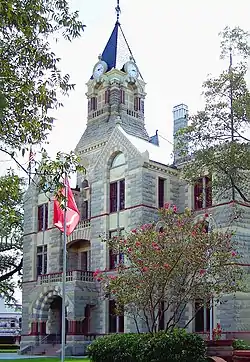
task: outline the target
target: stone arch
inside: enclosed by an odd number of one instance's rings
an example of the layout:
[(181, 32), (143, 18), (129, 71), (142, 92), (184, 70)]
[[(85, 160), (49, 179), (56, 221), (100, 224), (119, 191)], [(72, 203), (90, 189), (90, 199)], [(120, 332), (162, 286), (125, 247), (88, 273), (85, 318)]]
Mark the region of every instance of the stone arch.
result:
[[(53, 289), (49, 288), (48, 290), (41, 292), (35, 302), (33, 303), (32, 308), (32, 318), (34, 321), (38, 321), (47, 320), (48, 316), (48, 313), (50, 306), (51, 303), (55, 297), (62, 297), (60, 288), (56, 285)], [(71, 303), (68, 297), (66, 295), (66, 307), (68, 307)]]

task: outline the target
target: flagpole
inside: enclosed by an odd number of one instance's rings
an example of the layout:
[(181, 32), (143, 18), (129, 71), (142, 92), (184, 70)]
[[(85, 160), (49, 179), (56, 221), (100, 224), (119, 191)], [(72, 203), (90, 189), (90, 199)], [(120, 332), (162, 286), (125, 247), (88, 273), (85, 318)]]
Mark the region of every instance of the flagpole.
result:
[(63, 242), (63, 260), (62, 281), (62, 329), (61, 334), (62, 332), (61, 341), (61, 362), (64, 362), (65, 358), (66, 337), (66, 306), (65, 299), (66, 279), (67, 258), (66, 242), (67, 242), (66, 228), (66, 224), (67, 220), (66, 221), (67, 211), (68, 187), (66, 182), (67, 178), (67, 174), (65, 173), (64, 179), (65, 187), (65, 198), (64, 221)]

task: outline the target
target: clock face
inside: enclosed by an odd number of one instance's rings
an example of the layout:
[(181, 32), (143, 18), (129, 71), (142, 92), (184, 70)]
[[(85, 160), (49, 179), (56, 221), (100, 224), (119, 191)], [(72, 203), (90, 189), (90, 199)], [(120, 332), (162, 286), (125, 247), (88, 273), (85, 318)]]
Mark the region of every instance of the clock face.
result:
[(134, 78), (137, 78), (138, 76), (138, 70), (135, 64), (133, 63), (128, 63), (127, 66), (127, 71), (128, 75)]
[(97, 78), (101, 76), (104, 72), (105, 71), (104, 66), (102, 63), (98, 63), (95, 67), (94, 69), (94, 73), (93, 74), (94, 78)]

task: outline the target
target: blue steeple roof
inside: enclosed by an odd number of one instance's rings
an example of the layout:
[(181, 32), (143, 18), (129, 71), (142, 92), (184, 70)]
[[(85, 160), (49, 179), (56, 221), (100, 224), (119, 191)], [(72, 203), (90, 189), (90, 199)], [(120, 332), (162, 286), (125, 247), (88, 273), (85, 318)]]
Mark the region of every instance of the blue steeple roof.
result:
[(119, 21), (117, 20), (114, 27), (110, 37), (106, 45), (102, 54), (102, 60), (106, 62), (108, 66), (108, 71), (114, 68), (122, 70), (125, 63), (129, 61), (131, 56), (133, 57), (131, 50), (127, 41), (124, 34)]
[(118, 36), (119, 26), (119, 22), (116, 22), (115, 26), (109, 39), (102, 54), (102, 60), (103, 60), (107, 63), (108, 67), (108, 70), (111, 70), (112, 68), (116, 68), (117, 53), (118, 43)]

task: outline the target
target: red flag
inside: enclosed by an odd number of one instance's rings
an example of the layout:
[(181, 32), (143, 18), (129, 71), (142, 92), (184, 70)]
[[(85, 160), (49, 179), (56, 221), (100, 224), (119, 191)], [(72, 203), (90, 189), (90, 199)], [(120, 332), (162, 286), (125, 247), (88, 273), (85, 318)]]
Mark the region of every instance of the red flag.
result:
[[(67, 201), (66, 222), (66, 234), (67, 236), (71, 234), (74, 230), (78, 223), (80, 218), (80, 213), (78, 209), (71, 189), (69, 185), (68, 178), (65, 182), (65, 186), (67, 187)], [(60, 207), (60, 203), (55, 198), (54, 203), (54, 224), (59, 230), (63, 232), (64, 230), (64, 222), (65, 210)], [(65, 195), (65, 187), (62, 191), (62, 194)]]

